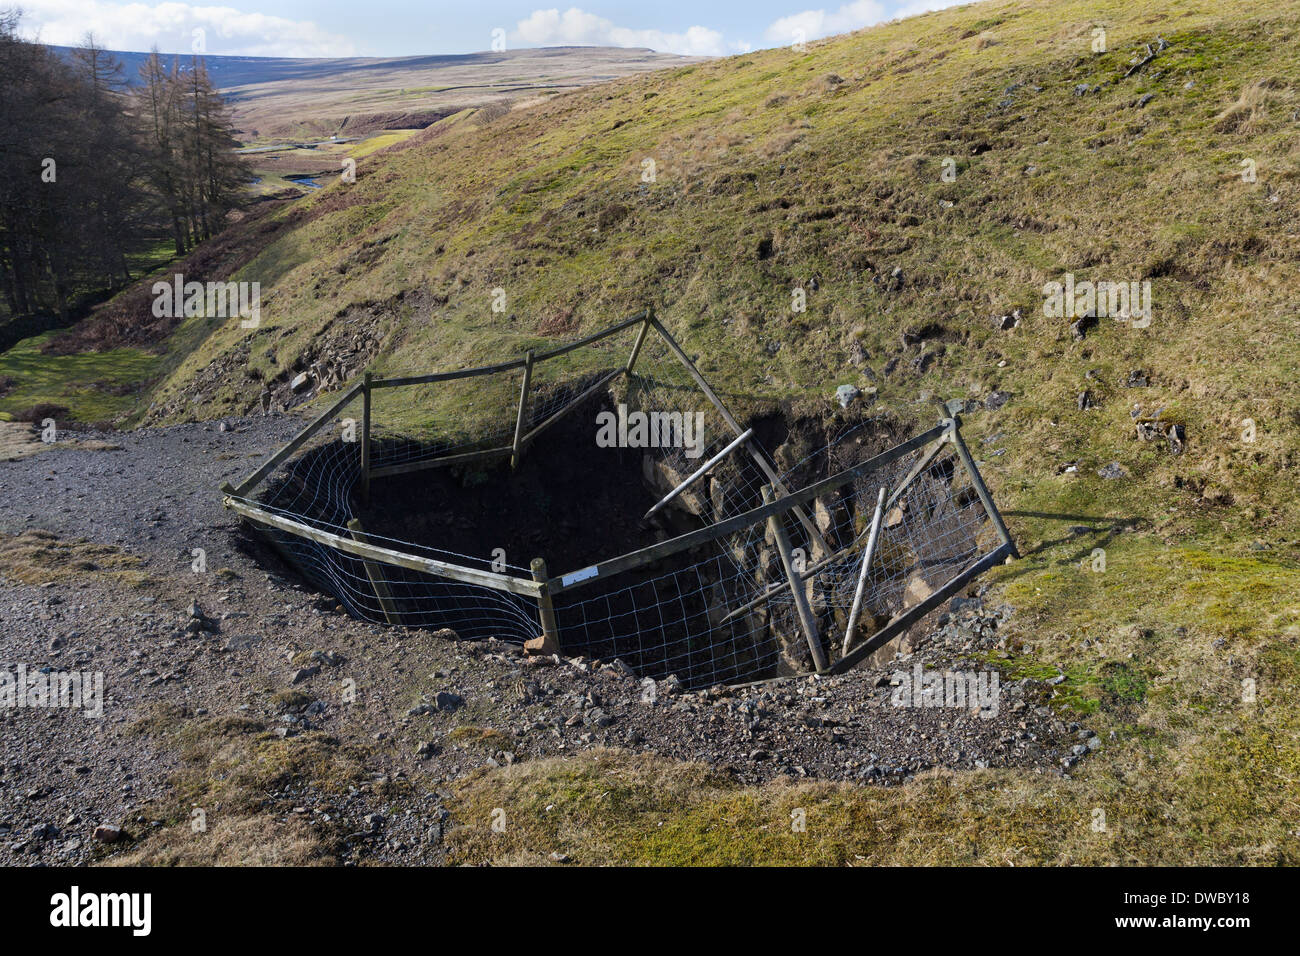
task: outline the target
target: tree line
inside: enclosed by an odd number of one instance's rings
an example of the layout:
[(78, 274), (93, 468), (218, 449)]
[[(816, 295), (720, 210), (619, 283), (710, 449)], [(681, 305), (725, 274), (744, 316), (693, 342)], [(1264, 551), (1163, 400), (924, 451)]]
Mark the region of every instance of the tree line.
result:
[(237, 141), (223, 99), (212, 87), (202, 59), (167, 64), (155, 50), (141, 68), (137, 83), (127, 84), (120, 62), (89, 39), (68, 57), (19, 35), (19, 11), (0, 9), (0, 281), (10, 314), (56, 313), (67, 320), (78, 297), (88, 291), (117, 290), (134, 280), (128, 253), (164, 236), (179, 256), (220, 230), (227, 213), (237, 205), (251, 174), (233, 151)]

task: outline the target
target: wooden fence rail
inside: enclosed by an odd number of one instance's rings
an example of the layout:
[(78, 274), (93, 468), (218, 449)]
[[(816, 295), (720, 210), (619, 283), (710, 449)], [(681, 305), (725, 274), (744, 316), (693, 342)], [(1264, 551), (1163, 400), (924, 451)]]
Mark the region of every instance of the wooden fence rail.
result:
[[(380, 379), (368, 372), (238, 485), (222, 485), (225, 507), (251, 522), (361, 558), (386, 620), (396, 622), (399, 612), (379, 569), (386, 564), (537, 600), (540, 637), (529, 644), (550, 654), (562, 645), (552, 604), (553, 596), (626, 571), (640, 568), (766, 522), (772, 524), (786, 578), (728, 615), (723, 623), (783, 592), (791, 592), (819, 672), (841, 673), (901, 633), (983, 571), (1006, 558), (1020, 556), (960, 434), (956, 415), (864, 462), (793, 492), (785, 486), (750, 429), (743, 429), (688, 356), (649, 309), (577, 341), (498, 364), (431, 374)], [(368, 500), (373, 479), (435, 467), (506, 457), (516, 467), (529, 444), (546, 429), (606, 389), (618, 376), (631, 376), (648, 335), (653, 329), (736, 436), (720, 451), (651, 510), (651, 515), (736, 448), (744, 447), (767, 479), (762, 504), (744, 513), (566, 574), (550, 577), (544, 558), (532, 561), (532, 579), (487, 571), (398, 551), (375, 544), (354, 519), (350, 535), (336, 534), (273, 512), (246, 499), (248, 494), (360, 394), (363, 402), (360, 456), (362, 500)], [(883, 487), (874, 521), (877, 525), (913, 482), (928, 470), (941, 450), (950, 442), (1001, 542), (995, 550), (983, 556), (920, 603), (902, 613), (850, 651), (851, 626), (840, 659), (829, 663), (802, 585), (821, 570), (848, 555), (855, 543), (833, 551), (805, 508), (817, 498), (880, 469), (933, 442), (884, 502)], [(523, 374), (510, 444), (373, 468), (371, 436), (373, 390), (442, 383), (521, 370)], [(633, 347), (624, 364), (604, 374), (543, 421), (525, 431), (535, 366), (639, 325)], [(789, 512), (827, 556), (806, 570), (796, 570), (781, 517)]]

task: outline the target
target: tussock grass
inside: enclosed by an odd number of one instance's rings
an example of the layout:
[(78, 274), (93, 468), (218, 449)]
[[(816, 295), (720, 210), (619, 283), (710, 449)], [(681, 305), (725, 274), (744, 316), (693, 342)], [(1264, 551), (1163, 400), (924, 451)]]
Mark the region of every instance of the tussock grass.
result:
[[(1272, 772), (1279, 742), (1272, 735), (1240, 730), (1223, 741), (1207, 741), (1209, 768), (1180, 766), (1175, 753), (1151, 754), (1164, 736), (1154, 731), (1126, 730), (1103, 750), (1105, 767), (1089, 766), (1072, 778), (1007, 771), (933, 772), (898, 788), (779, 780), (762, 786), (740, 786), (703, 766), (608, 750), (474, 773), (458, 783), (452, 816), (461, 824), (447, 833), (452, 863), (549, 864), (551, 853), (561, 853), (582, 865), (928, 865), (1294, 864), (1299, 854), (1293, 834), (1298, 814), (1282, 782)], [(504, 811), (505, 830), (493, 829), (494, 811)]]
[(284, 792), (309, 788), (325, 795), (344, 794), (364, 778), (364, 753), (326, 734), (313, 731), (285, 738), (267, 731), (262, 723), (237, 715), (199, 719), (176, 707), (160, 707), (144, 715), (131, 727), (134, 732), (151, 734), (162, 744), (177, 748), (182, 762), (172, 779), (168, 801), (152, 811), (160, 814), (164, 826), (138, 834), (138, 843), (106, 858), (114, 865), (321, 865), (336, 862), (337, 827), (333, 823), (312, 825), (292, 813), (293, 799)]
[(133, 586), (144, 586), (150, 580), (140, 559), (113, 546), (95, 543), (85, 539), (68, 540), (60, 538), (54, 533), (38, 529), (30, 529), (16, 535), (0, 535), (0, 574), (11, 580), (29, 584), (41, 584), (74, 580), (80, 577), (97, 576)]

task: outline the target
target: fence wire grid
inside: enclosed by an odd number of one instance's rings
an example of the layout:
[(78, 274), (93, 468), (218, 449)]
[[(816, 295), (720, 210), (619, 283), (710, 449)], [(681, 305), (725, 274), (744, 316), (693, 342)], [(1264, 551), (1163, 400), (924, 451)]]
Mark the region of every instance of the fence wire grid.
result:
[[(688, 689), (807, 672), (816, 666), (773, 525), (779, 520), (792, 549), (791, 560), (825, 657), (837, 659), (860, 578), (864, 611), (852, 644), (856, 645), (987, 555), (997, 536), (975, 483), (947, 432), (809, 501), (645, 565), (556, 588), (552, 598), (561, 653), (608, 660), (619, 657), (639, 674), (660, 679), (673, 675)], [(554, 421), (581, 418), (595, 435), (597, 410), (684, 416), (703, 423), (698, 445), (641, 448), (640, 479), (652, 504), (738, 437), (665, 338), (648, 329), (630, 374), (623, 370), (643, 325), (638, 323), (551, 360), (534, 363), (522, 427), (518, 424), (522, 368), (468, 378), (371, 390), (370, 494), (381, 497), (386, 479), (373, 473), (393, 466), (508, 470), (512, 439), (546, 424), (521, 454), (540, 454)], [(383, 561), (367, 560), (329, 543), (269, 525), (254, 515), (251, 520), (284, 558), (355, 617), (379, 624), (451, 629), (464, 637), (529, 642), (544, 634), (537, 598)], [(409, 556), (531, 581), (530, 569), (489, 554), (472, 554), (377, 534), (348, 525), (365, 514), (361, 457), (363, 395), (359, 394), (268, 478), (256, 499), (246, 489), (231, 497), (269, 516)], [(755, 440), (734, 449), (645, 525), (639, 546), (738, 518), (764, 504), (764, 485), (788, 496), (890, 451), (882, 420), (867, 417), (813, 444), (805, 435), (785, 435), (773, 456)], [(412, 407), (434, 404), (433, 390), (456, 390), (457, 428), (407, 424)], [(866, 542), (881, 487), (890, 503), (881, 516), (877, 545), (863, 576)], [(593, 565), (635, 550), (611, 540), (608, 552), (589, 556)], [(495, 451), (496, 457), (442, 466), (439, 459)], [(553, 585), (580, 568), (550, 567)], [(439, 509), (446, 504), (430, 499), (406, 506)]]

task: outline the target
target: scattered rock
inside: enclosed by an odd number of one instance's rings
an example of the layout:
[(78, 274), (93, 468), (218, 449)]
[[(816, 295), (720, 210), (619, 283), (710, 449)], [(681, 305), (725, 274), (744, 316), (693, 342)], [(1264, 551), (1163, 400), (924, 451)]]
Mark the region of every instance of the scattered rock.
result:
[(442, 691), (436, 695), (435, 702), (437, 709), (444, 712), (452, 712), (464, 705), (464, 698), (454, 693)]
[(116, 842), (123, 836), (123, 832), (121, 828), (117, 826), (106, 824), (101, 824), (94, 829), (92, 836), (95, 841), (106, 843), (112, 843)]
[(1102, 478), (1108, 480), (1113, 480), (1122, 478), (1126, 476), (1127, 472), (1116, 460), (1098, 469), (1097, 474)]
[(1175, 455), (1181, 454), (1185, 446), (1185, 428), (1182, 424), (1154, 419), (1141, 419), (1135, 423), (1136, 435), (1139, 440), (1146, 441), (1154, 441), (1163, 440), (1167, 441), (1170, 452)]
[(954, 417), (974, 410), (972, 402), (962, 399), (955, 398), (947, 401), (944, 405), (946, 411), (949, 417)]
[(984, 404), (987, 409), (991, 411), (996, 411), (1003, 407), (1011, 398), (1012, 394), (1009, 392), (995, 390), (988, 395), (984, 400)]
[(621, 659), (617, 658), (602, 666), (602, 670), (611, 672), (624, 677), (632, 678), (636, 676), (635, 671)]

